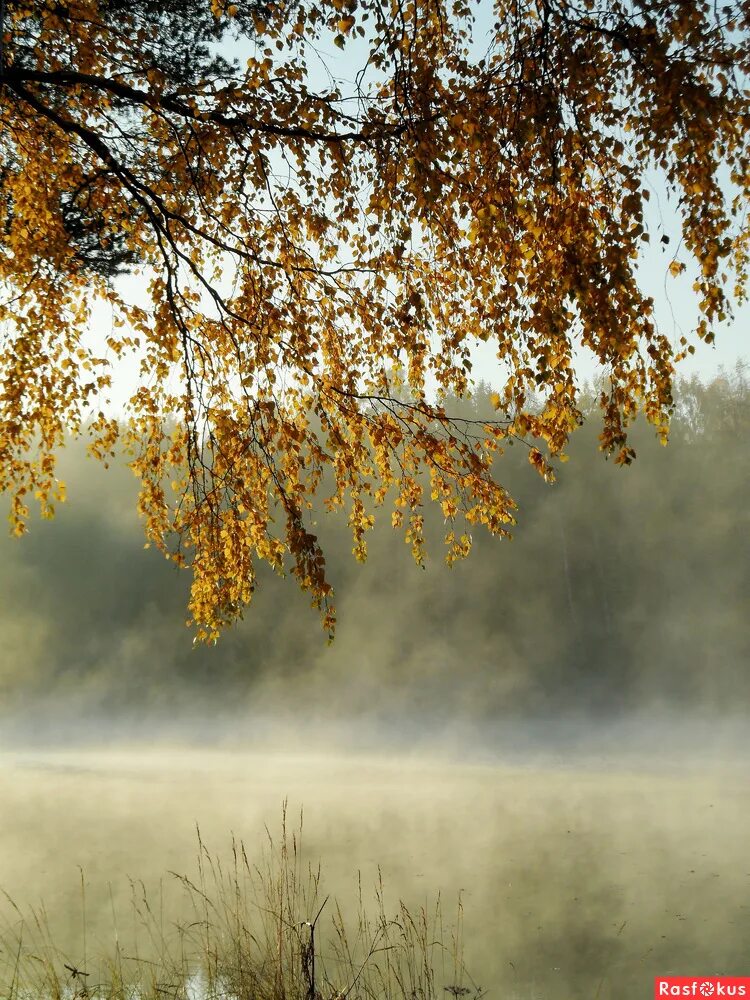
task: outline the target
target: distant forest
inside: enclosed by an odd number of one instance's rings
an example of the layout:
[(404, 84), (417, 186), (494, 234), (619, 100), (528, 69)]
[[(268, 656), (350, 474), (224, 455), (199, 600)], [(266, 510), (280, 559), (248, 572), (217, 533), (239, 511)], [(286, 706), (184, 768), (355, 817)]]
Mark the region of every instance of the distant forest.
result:
[[(71, 444), (61, 462), (69, 497), (53, 524), (34, 521), (27, 539), (0, 538), (1, 718), (18, 721), (39, 714), (61, 727), (101, 716), (200, 713), (303, 714), (315, 720), (416, 718), (441, 726), (456, 718), (488, 723), (513, 715), (547, 718), (570, 712), (617, 716), (639, 706), (697, 707), (706, 713), (745, 712), (750, 705), (750, 369), (741, 364), (705, 385), (696, 378), (679, 382), (670, 445), (663, 449), (645, 422), (632, 429), (637, 458), (629, 468), (617, 467), (597, 450), (598, 427), (590, 390), (590, 417), (571, 442), (568, 463), (558, 465), (557, 481), (550, 486), (530, 467), (523, 444), (508, 448), (497, 474), (520, 503), (512, 541), (496, 541), (475, 530), (472, 556), (449, 570), (443, 563), (441, 511), (427, 505), (428, 562), (424, 571), (414, 565), (402, 533), (391, 529), (387, 511), (370, 536), (368, 563), (356, 564), (344, 519), (320, 516), (319, 527), (336, 589), (340, 628), (332, 647), (293, 581), (266, 575), (245, 620), (212, 648), (194, 648), (184, 621), (189, 576), (144, 547), (135, 512), (135, 482), (126, 468), (104, 470), (84, 456), (84, 444)], [(489, 386), (482, 386), (464, 406), (481, 416), (492, 413)]]

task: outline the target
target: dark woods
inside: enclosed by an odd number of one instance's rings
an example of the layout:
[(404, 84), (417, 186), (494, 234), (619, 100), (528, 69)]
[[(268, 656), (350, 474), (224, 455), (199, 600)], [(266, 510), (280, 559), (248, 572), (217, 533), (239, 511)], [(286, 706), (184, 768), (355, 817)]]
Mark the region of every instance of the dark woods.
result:
[[(645, 424), (635, 428), (636, 462), (624, 469), (596, 453), (597, 420), (590, 419), (572, 441), (569, 463), (559, 465), (557, 483), (547, 486), (529, 465), (527, 448), (516, 443), (503, 458), (505, 476), (519, 501), (518, 528), (512, 541), (497, 541), (475, 531), (472, 557), (449, 570), (440, 562), (444, 525), (438, 510), (424, 509), (429, 557), (424, 571), (414, 565), (402, 536), (380, 520), (370, 538), (367, 564), (356, 564), (344, 519), (317, 515), (317, 528), (329, 554), (331, 577), (341, 594), (339, 634), (329, 648), (304, 597), (267, 572), (244, 622), (228, 631), (216, 648), (194, 648), (182, 613), (189, 576), (145, 550), (132, 508), (133, 478), (123, 469), (104, 473), (74, 445), (64, 458), (70, 498), (53, 525), (36, 522), (22, 546), (9, 538), (1, 541), (2, 590), (0, 674), (3, 702), (19, 718), (42, 707), (61, 725), (59, 707), (74, 699), (77, 719), (97, 715), (141, 716), (147, 711), (172, 716), (176, 705), (203, 714), (302, 710), (307, 718), (421, 719), (428, 725), (471, 720), (493, 722), (508, 714), (554, 717), (577, 711), (613, 716), (645, 706), (674, 709), (700, 706), (702, 713), (744, 711), (750, 703), (750, 638), (745, 615), (750, 602), (750, 538), (747, 487), (750, 477), (750, 385), (746, 366), (704, 384), (696, 379), (680, 383), (670, 445), (663, 449)], [(463, 405), (468, 415), (492, 412), (488, 387)]]

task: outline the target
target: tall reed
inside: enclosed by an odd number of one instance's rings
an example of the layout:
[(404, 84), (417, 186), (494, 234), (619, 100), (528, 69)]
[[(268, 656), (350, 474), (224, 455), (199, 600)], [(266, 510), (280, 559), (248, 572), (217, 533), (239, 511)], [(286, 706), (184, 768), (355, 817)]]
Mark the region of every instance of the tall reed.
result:
[(320, 864), (307, 861), (302, 850), (302, 816), (290, 832), (284, 807), (279, 836), (269, 833), (256, 862), (251, 861), (243, 842), (234, 838), (226, 860), (210, 852), (198, 831), (197, 865), (193, 875), (169, 873), (178, 895), (175, 920), (164, 919), (164, 900), (153, 901), (143, 882), (131, 881), (131, 906), (134, 929), (133, 940), (124, 946), (112, 900), (113, 936), (111, 946), (98, 955), (88, 954), (85, 886), (81, 883), (81, 936), (78, 954), (65, 954), (53, 941), (44, 907), (24, 911), (8, 896), (0, 932), (0, 999), (5, 1000), (348, 1000), (444, 1000), (483, 996), (463, 965), (463, 909), (459, 898), (454, 925), (446, 927), (439, 894), (431, 908), (420, 907), (415, 913), (401, 901), (391, 913), (386, 905), (382, 874), (378, 878), (370, 905), (366, 905), (360, 877), (352, 912), (344, 913), (337, 901), (324, 894)]

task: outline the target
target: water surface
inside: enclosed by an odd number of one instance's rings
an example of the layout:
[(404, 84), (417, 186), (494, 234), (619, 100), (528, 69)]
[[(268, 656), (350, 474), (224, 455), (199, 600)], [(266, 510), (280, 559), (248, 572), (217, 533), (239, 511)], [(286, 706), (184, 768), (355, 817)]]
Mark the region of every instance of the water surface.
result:
[[(285, 799), (291, 828), (303, 809), (303, 851), (311, 861), (322, 861), (324, 887), (350, 906), (360, 876), (366, 896), (382, 875), (388, 899), (419, 907), (440, 892), (449, 916), (460, 891), (464, 902), (466, 960), (477, 981), (496, 998), (561, 1000), (649, 996), (654, 974), (748, 974), (747, 942), (750, 938), (750, 788), (745, 767), (715, 761), (701, 766), (676, 760), (658, 767), (593, 758), (478, 763), (384, 756), (162, 749), (3, 753), (0, 757), (0, 887), (23, 909), (43, 903), (52, 936), (72, 956), (83, 948), (82, 869), (87, 953), (111, 949), (114, 931), (126, 937), (132, 878), (142, 880), (171, 920), (180, 897), (171, 872), (195, 872), (196, 824), (213, 854), (227, 856), (232, 833), (243, 840), (251, 858), (278, 832)], [(18, 916), (6, 903), (2, 918), (12, 922)]]

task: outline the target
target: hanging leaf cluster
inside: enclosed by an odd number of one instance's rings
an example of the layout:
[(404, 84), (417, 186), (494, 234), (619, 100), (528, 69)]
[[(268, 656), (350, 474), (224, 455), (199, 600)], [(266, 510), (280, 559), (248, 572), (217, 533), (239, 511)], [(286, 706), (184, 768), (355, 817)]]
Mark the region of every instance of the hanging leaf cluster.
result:
[[(474, 525), (503, 536), (513, 522), (514, 502), (497, 478), (497, 457), (510, 440), (526, 442), (531, 463), (546, 477), (581, 419), (573, 353), (584, 344), (604, 366), (601, 446), (621, 463), (632, 460), (627, 428), (639, 409), (667, 435), (675, 362), (701, 338), (708, 341), (746, 287), (748, 255), (750, 4), (678, 0), (278, 0), (5, 0), (0, 95), (0, 489), (9, 495), (12, 530), (24, 533), (33, 497), (49, 517), (65, 492), (55, 473), (55, 453), (69, 431), (90, 433), (91, 451), (105, 462), (121, 438), (141, 484), (139, 504), (149, 541), (194, 574), (189, 611), (199, 639), (214, 639), (251, 601), (260, 560), (293, 574), (334, 629), (332, 590), (313, 520), (314, 503), (346, 509), (358, 559), (379, 508), (387, 507), (419, 562), (424, 555), (422, 504), (435, 501), (445, 514), (448, 562), (467, 554)], [(667, 250), (670, 281), (693, 269), (700, 322), (677, 349), (658, 327), (638, 269), (656, 217), (648, 203), (655, 177), (670, 195), (678, 219)], [(472, 357), (478, 343), (490, 344), (497, 359), (494, 421), (458, 416), (449, 402), (470, 392)], [(130, 357), (140, 372), (125, 424), (105, 405), (113, 366)]]

